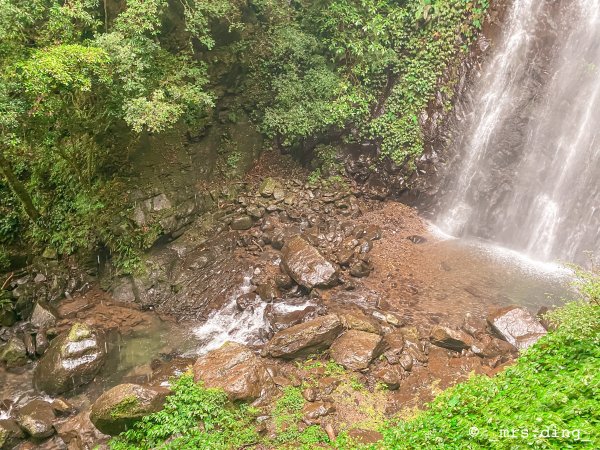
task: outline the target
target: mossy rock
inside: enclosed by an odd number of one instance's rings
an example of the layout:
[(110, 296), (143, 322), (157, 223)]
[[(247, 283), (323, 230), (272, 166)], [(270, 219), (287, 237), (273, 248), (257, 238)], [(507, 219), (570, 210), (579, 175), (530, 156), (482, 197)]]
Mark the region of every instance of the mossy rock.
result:
[(104, 340), (101, 334), (82, 323), (75, 323), (69, 331), (60, 335), (52, 341), (49, 348), (40, 360), (34, 371), (33, 378), (34, 385), (38, 391), (42, 391), (49, 395), (55, 395), (63, 393), (92, 381), (106, 360), (106, 350)]
[(8, 368), (20, 367), (26, 364), (28, 360), (27, 355), (26, 347), (22, 340), (16, 337), (13, 337), (0, 350), (0, 360), (4, 362)]
[(103, 433), (111, 435), (119, 434), (129, 428), (136, 422), (146, 415), (159, 411), (163, 408), (166, 397), (170, 392), (168, 389), (159, 387), (152, 387), (133, 384), (121, 384), (111, 389), (100, 396), (93, 405), (90, 414), (90, 419), (95, 426)]

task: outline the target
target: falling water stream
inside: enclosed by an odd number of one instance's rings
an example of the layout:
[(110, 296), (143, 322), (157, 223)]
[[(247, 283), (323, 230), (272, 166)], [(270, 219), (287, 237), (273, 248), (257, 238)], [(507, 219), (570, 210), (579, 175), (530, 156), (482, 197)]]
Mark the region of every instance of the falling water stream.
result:
[(459, 109), (467, 111), (451, 145), (456, 156), (447, 167), (444, 206), (436, 222), (444, 231), (454, 236), (482, 238), (522, 252), (536, 259), (584, 262), (590, 256), (585, 253), (600, 249), (600, 0), (553, 1), (549, 0), (514, 0), (503, 35), (496, 43), (471, 96)]

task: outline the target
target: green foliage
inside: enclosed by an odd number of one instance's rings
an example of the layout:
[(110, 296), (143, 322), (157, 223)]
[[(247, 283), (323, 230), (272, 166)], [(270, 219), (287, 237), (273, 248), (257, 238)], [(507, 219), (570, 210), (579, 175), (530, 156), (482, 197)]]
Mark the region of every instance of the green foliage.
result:
[(316, 444), (328, 443), (328, 437), (321, 427), (317, 426), (310, 426), (301, 431), (298, 425), (302, 419), (302, 410), (306, 402), (302, 395), (301, 389), (296, 387), (286, 387), (282, 395), (276, 402), (272, 412), (272, 417), (275, 424), (276, 432), (276, 436), (272, 443), (279, 448), (293, 448), (312, 449)]
[(346, 373), (346, 371), (343, 366), (339, 364), (332, 360), (329, 360), (325, 365), (325, 372), (324, 372), (326, 376), (333, 376), (342, 375)]
[(462, 449), (510, 449), (519, 448), (552, 449), (576, 448), (589, 449), (599, 448), (600, 400), (600, 307), (594, 303), (582, 301), (570, 303), (549, 315), (559, 326), (558, 330), (544, 337), (522, 355), (515, 364), (493, 378), (478, 376), (443, 393), (429, 405), (429, 409), (412, 420), (389, 425), (383, 432), (385, 437), (385, 448), (398, 449), (427, 448)]
[(352, 376), (349, 383), (351, 388), (356, 391), (362, 391), (366, 388), (365, 387), (356, 376)]
[(109, 444), (110, 448), (115, 450), (168, 449), (229, 449), (238, 448), (257, 442), (258, 437), (251, 424), (254, 419), (252, 412), (246, 405), (236, 406), (229, 403), (224, 392), (216, 389), (208, 389), (194, 382), (192, 374), (185, 374), (172, 383), (173, 394), (168, 397), (163, 410), (145, 417), (131, 429), (112, 439)]
[(590, 271), (583, 270), (578, 267), (574, 267), (575, 272), (577, 279), (575, 282), (575, 286), (581, 294), (585, 300), (599, 304), (600, 304), (600, 272), (597, 267), (596, 268), (592, 260), (592, 267)]
[(0, 273), (6, 271), (10, 268), (10, 260), (9, 255), (7, 251), (4, 246), (0, 245)]
[[(39, 249), (51, 245), (62, 254), (101, 245), (109, 247), (127, 271), (138, 265), (144, 243), (159, 231), (137, 230), (117, 207), (127, 200), (121, 196), (123, 185), (115, 180), (127, 175), (127, 154), (143, 133), (162, 133), (182, 121), (193, 127), (208, 121), (214, 103), (228, 94), (232, 109), (249, 113), (264, 133), (283, 146), (310, 151), (317, 142), (369, 140), (378, 143), (383, 157), (391, 157), (409, 171), (424, 145), (420, 119), (439, 88), (451, 93), (451, 79), (443, 81), (459, 49), (469, 43), (482, 22), (489, 0), (333, 0), (313, 2), (278, 0), (184, 0), (180, 2), (128, 0), (117, 11), (96, 0), (0, 0), (0, 155), (19, 186), (0, 183), (0, 217), (0, 243), (23, 237)], [(313, 182), (337, 176), (340, 168), (329, 146), (317, 148), (318, 169), (310, 176)], [(233, 154), (225, 163), (230, 167), (238, 164)], [(123, 220), (115, 225), (113, 216)]]
[(450, 92), (453, 80), (442, 81), (462, 47), (468, 44), (481, 24), (490, 2), (486, 0), (410, 0), (402, 3), (389, 0), (334, 0), (326, 2), (293, 3), (287, 8), (278, 6), (288, 14), (275, 17), (261, 40), (270, 42), (259, 59), (260, 63), (252, 65), (256, 77), (251, 78), (251, 90), (274, 92), (272, 102), (250, 97), (263, 113), (261, 117), (263, 129), (267, 134), (277, 137), (282, 145), (291, 146), (313, 136), (336, 132), (352, 139), (369, 139), (381, 143), (382, 154), (409, 168), (424, 147), (420, 118), (438, 90), (444, 87)]
[[(203, 117), (213, 104), (213, 95), (206, 90), (208, 80), (207, 65), (195, 57), (191, 40), (200, 34), (186, 33), (187, 44), (181, 49), (162, 42), (163, 23), (169, 9), (168, 2), (161, 0), (146, 1), (129, 0), (116, 17), (106, 17), (98, 0), (75, 0), (64, 3), (54, 0), (0, 0), (0, 155), (4, 161), (2, 170), (10, 171), (19, 186), (10, 186), (0, 179), (0, 212), (7, 211), (0, 220), (0, 242), (9, 243), (19, 237), (27, 239), (40, 249), (50, 245), (60, 253), (68, 254), (80, 249), (90, 250), (97, 245), (107, 245), (125, 271), (139, 266), (139, 252), (145, 248), (147, 239), (156, 235), (156, 230), (138, 230), (132, 226), (123, 209), (122, 184), (116, 181), (126, 168), (127, 151), (143, 132), (162, 132), (182, 120), (192, 123)], [(188, 2), (188, 7), (197, 7), (208, 21), (226, 10), (201, 0)], [(40, 220), (30, 221), (32, 208)], [(11, 192), (20, 187), (21, 196)]]

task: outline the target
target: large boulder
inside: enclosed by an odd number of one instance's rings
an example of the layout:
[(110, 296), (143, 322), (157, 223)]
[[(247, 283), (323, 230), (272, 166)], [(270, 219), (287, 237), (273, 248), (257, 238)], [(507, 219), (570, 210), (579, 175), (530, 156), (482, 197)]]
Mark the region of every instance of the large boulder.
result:
[(23, 340), (15, 336), (13, 336), (4, 346), (0, 348), (0, 361), (4, 362), (8, 368), (20, 367), (26, 364), (28, 360), (27, 357), (27, 349)]
[(53, 340), (49, 348), (40, 360), (34, 371), (33, 378), (34, 385), (38, 391), (42, 391), (49, 395), (55, 395), (63, 393), (92, 381), (106, 360), (106, 352), (104, 342), (101, 336), (87, 325), (80, 323), (75, 323), (68, 332), (62, 334)]
[(468, 349), (473, 345), (474, 339), (467, 333), (461, 330), (456, 330), (440, 325), (433, 328), (430, 335), (430, 339), (433, 344), (437, 346), (459, 352), (463, 350)]
[(252, 401), (262, 396), (274, 388), (274, 383), (262, 360), (257, 356), (246, 346), (238, 343), (227, 342), (221, 347), (208, 353), (197, 360), (193, 368), (195, 382), (202, 381), (206, 387), (223, 389), (230, 400), (235, 401), (239, 400)]
[(53, 423), (56, 417), (51, 404), (42, 400), (33, 400), (19, 410), (17, 416), (17, 421), (20, 426), (28, 435), (34, 439), (43, 439), (52, 436), (55, 431)]
[(331, 347), (331, 356), (334, 361), (348, 369), (353, 370), (362, 370), (367, 368), (371, 362), (383, 352), (384, 348), (384, 343), (383, 339), (380, 335), (372, 333), (356, 330), (349, 330), (341, 336), (337, 338)]
[(325, 287), (333, 285), (337, 280), (337, 271), (333, 264), (326, 259), (319, 251), (305, 240), (297, 235), (286, 241), (282, 249), (282, 264), (286, 272), (300, 285), (309, 289), (316, 287)]
[(314, 353), (327, 349), (334, 341), (344, 328), (342, 323), (337, 315), (331, 314), (300, 324), (291, 327), (282, 331), (277, 332), (267, 344), (263, 350), (263, 356), (280, 357), (288, 359), (307, 356)]
[(0, 449), (5, 450), (11, 449), (16, 446), (19, 441), (25, 438), (25, 436), (23, 432), (15, 420), (9, 419), (0, 420)]
[(92, 406), (89, 418), (96, 428), (105, 434), (114, 435), (121, 433), (130, 427), (144, 416), (162, 410), (165, 400), (170, 391), (169, 389), (160, 387), (150, 387), (134, 384), (122, 384), (114, 387), (101, 395)]
[(497, 335), (511, 344), (520, 350), (527, 349), (548, 332), (533, 315), (523, 308), (515, 306), (510, 306), (496, 311), (491, 314), (486, 318), (492, 329)]

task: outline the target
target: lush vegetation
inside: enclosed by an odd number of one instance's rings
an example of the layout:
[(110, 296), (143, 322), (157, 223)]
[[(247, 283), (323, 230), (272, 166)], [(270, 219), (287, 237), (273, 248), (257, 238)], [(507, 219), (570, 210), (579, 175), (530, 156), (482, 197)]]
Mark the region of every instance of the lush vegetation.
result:
[(384, 430), (385, 448), (402, 449), (425, 448), (464, 449), (510, 449), (521, 448), (554, 449), (581, 448), (594, 449), (600, 446), (600, 327), (600, 307), (596, 304), (582, 301), (571, 303), (551, 314), (551, 319), (560, 325), (558, 330), (541, 339), (536, 345), (521, 356), (517, 363), (493, 378), (476, 377), (445, 392), (434, 401), (426, 412), (409, 421), (392, 424)]
[(258, 441), (258, 436), (252, 425), (256, 412), (244, 405), (238, 406), (230, 405), (224, 392), (216, 389), (208, 389), (194, 382), (192, 374), (184, 374), (172, 384), (173, 394), (167, 398), (164, 410), (145, 417), (132, 428), (111, 441), (110, 447), (115, 450), (168, 449), (228, 449), (251, 445)]
[[(551, 312), (547, 318), (558, 327), (521, 355), (517, 362), (493, 378), (477, 376), (442, 393), (423, 412), (419, 412), (411, 419), (392, 420), (380, 427), (384, 440), (374, 445), (360, 445), (350, 440), (347, 433), (341, 433), (333, 443), (321, 428), (316, 426), (300, 427), (305, 400), (299, 387), (288, 387), (271, 407), (270, 416), (274, 426), (274, 436), (260, 436), (253, 431), (257, 412), (245, 405), (231, 405), (222, 392), (194, 384), (191, 375), (185, 375), (175, 382), (165, 410), (147, 417), (133, 428), (110, 442), (113, 449), (174, 448), (233, 448), (262, 445), (272, 448), (313, 448), (317, 447), (343, 449), (358, 448), (414, 449), (418, 448), (457, 449), (500, 449), (531, 448), (535, 449), (600, 448), (600, 295), (600, 276), (582, 272), (581, 290), (583, 298)], [(324, 368), (326, 375), (345, 375), (344, 369), (334, 363), (324, 364), (317, 360), (307, 360), (302, 369)]]
[(39, 250), (49, 247), (61, 254), (93, 249), (101, 243), (114, 253), (127, 272), (135, 266), (136, 252), (152, 243), (160, 232), (160, 227), (140, 227), (131, 222), (127, 196), (128, 155), (142, 134), (157, 134), (184, 122), (196, 136), (212, 122), (216, 105), (228, 94), (232, 121), (239, 110), (253, 117), (257, 127), (281, 146), (309, 151), (319, 142), (370, 141), (408, 170), (423, 147), (420, 117), (438, 89), (448, 89), (448, 82), (440, 83), (444, 72), (450, 82), (453, 57), (469, 43), (487, 8), (487, 0), (330, 0), (319, 2), (276, 0), (183, 0), (179, 3), (156, 0), (117, 2), (109, 0), (0, 0), (0, 245), (10, 248), (15, 242), (26, 242)]

